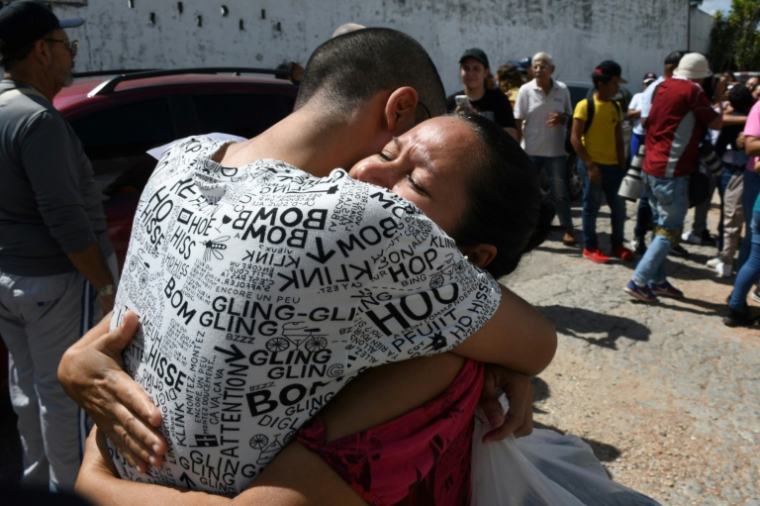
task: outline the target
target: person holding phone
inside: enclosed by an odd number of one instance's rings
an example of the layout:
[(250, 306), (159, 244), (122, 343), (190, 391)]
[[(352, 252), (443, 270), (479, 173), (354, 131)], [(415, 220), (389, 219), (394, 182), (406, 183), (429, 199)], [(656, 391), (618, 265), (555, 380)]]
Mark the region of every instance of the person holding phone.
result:
[(508, 98), (499, 90), (494, 88), (494, 80), (490, 70), (489, 60), (484, 51), (478, 48), (472, 48), (465, 51), (459, 61), (460, 65), (460, 75), (464, 88), (447, 98), (447, 112), (476, 112), (494, 122), (506, 130), (513, 138), (517, 138), (517, 131), (512, 107)]

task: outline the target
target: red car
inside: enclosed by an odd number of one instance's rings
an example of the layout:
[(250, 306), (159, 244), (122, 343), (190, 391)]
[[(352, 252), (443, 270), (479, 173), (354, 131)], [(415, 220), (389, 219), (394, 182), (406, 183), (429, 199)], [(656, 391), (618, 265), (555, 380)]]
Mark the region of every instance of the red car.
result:
[[(157, 162), (145, 152), (150, 149), (190, 135), (217, 132), (232, 134), (248, 138), (257, 135), (286, 116), (293, 110), (298, 87), (285, 80), (250, 76), (250, 74), (280, 75), (285, 71), (241, 68), (213, 68), (134, 72), (104, 72), (88, 75), (80, 74), (72, 86), (62, 89), (54, 99), (54, 105), (71, 124), (83, 144), (86, 153), (92, 162), (96, 181), (103, 192), (109, 235), (115, 249), (121, 270), (129, 241), (134, 213), (142, 190)], [(7, 351), (0, 339), (0, 395), (7, 395)]]

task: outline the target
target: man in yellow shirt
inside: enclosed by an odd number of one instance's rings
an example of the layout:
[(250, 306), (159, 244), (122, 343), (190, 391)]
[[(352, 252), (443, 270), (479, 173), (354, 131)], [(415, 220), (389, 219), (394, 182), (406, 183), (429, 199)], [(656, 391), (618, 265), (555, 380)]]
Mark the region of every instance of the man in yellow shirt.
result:
[(621, 68), (615, 61), (607, 60), (599, 64), (592, 75), (595, 91), (592, 98), (580, 100), (575, 109), (571, 140), (579, 159), (578, 167), (583, 186), (583, 200), (582, 225), (584, 240), (583, 256), (597, 263), (607, 263), (611, 259), (599, 249), (596, 228), (596, 221), (604, 193), (611, 212), (612, 235), (611, 239), (612, 255), (627, 261), (633, 260), (634, 256), (632, 251), (624, 246), (625, 202), (617, 194), (625, 172), (624, 153), (622, 131), (622, 112), (619, 106), (610, 100), (618, 93), (620, 83), (627, 83), (621, 77)]

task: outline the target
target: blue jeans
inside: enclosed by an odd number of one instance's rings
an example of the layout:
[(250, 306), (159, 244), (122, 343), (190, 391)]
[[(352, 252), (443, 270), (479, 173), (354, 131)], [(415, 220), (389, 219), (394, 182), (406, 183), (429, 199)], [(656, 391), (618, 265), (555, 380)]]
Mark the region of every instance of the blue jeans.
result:
[(689, 180), (688, 176), (673, 178), (658, 178), (642, 172), (642, 183), (649, 196), (656, 232), (645, 254), (639, 262), (633, 275), (633, 279), (637, 284), (642, 285), (649, 283), (660, 283), (666, 279), (665, 266), (667, 255), (672, 246), (671, 241), (661, 231), (671, 233), (674, 240), (680, 239), (689, 205), (688, 194)]
[(608, 165), (596, 164), (602, 175), (602, 181), (600, 185), (592, 184), (588, 176), (588, 170), (579, 158), (578, 163), (578, 170), (583, 186), (583, 200), (582, 223), (584, 238), (584, 248), (589, 249), (598, 248), (598, 239), (596, 231), (596, 222), (601, 205), (603, 193), (610, 208), (612, 230), (611, 243), (613, 247), (622, 245), (624, 241), (625, 201), (617, 195), (621, 184), (626, 172), (618, 165)]
[(567, 187), (567, 179), (566, 156), (553, 157), (535, 156), (529, 156), (537, 172), (540, 172), (543, 167), (545, 170), (555, 205), (558, 218), (563, 229), (567, 232), (572, 233), (573, 229), (569, 197)]
[(750, 254), (751, 242), (749, 239), (751, 235), (751, 218), (753, 214), (753, 209), (755, 201), (760, 191), (760, 174), (753, 171), (745, 170), (744, 175), (744, 182), (743, 205), (745, 220), (745, 235), (741, 245), (738, 259), (735, 268), (740, 269), (747, 260)]
[(753, 285), (757, 282), (760, 277), (760, 212), (753, 212), (751, 222), (751, 241), (745, 238), (745, 242), (751, 243), (749, 256), (737, 274), (735, 284), (729, 302), (729, 307), (739, 312), (743, 312), (747, 310), (746, 298)]

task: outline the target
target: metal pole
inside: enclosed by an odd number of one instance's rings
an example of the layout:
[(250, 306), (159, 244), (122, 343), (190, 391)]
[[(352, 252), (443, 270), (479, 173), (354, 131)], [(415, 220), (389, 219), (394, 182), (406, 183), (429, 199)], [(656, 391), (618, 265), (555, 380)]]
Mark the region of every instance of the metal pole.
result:
[(687, 43), (686, 48), (687, 46), (687, 52), (690, 52), (690, 47), (691, 39), (690, 35), (691, 29), (691, 0), (687, 0)]

